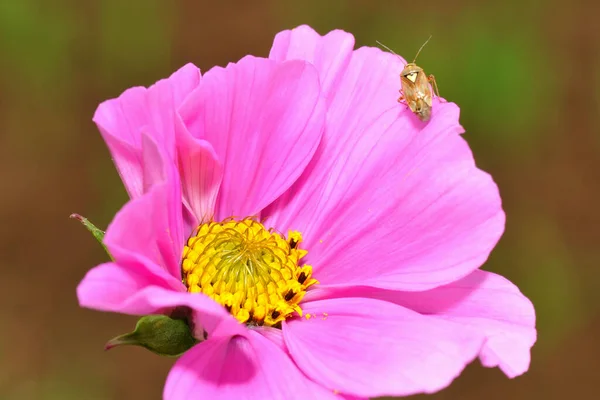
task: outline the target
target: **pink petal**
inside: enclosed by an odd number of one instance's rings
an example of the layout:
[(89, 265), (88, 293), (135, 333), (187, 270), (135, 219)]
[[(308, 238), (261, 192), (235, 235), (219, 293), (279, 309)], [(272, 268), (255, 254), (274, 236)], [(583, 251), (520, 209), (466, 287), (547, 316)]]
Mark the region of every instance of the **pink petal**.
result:
[(78, 299), (81, 306), (102, 311), (107, 311), (135, 315), (142, 315), (168, 313), (180, 306), (188, 307), (192, 312), (196, 337), (203, 338), (203, 331), (207, 332), (210, 337), (229, 336), (242, 332), (245, 328), (234, 319), (222, 306), (203, 294), (193, 294), (182, 291), (178, 292), (168, 288), (154, 286), (160, 283), (156, 278), (148, 274), (143, 275), (141, 271), (123, 267), (114, 263), (107, 263), (92, 269), (78, 286), (77, 292)]
[(144, 180), (150, 183), (146, 190), (146, 194), (127, 203), (108, 227), (104, 240), (105, 244), (116, 261), (122, 265), (132, 264), (145, 266), (153, 273), (168, 282), (171, 287), (180, 287), (180, 260), (184, 243), (182, 216), (181, 191), (175, 166), (167, 160), (165, 155), (149, 137), (143, 136)]
[(487, 340), (480, 354), (483, 365), (489, 367), (499, 366), (502, 371), (511, 378), (522, 374), (528, 370), (530, 362), (530, 350), (536, 340), (535, 313), (533, 305), (519, 290), (515, 285), (501, 276), (485, 271), (477, 270), (459, 281), (424, 292), (399, 292), (363, 287), (317, 290), (311, 292), (306, 298), (341, 297), (367, 297), (389, 301), (411, 309), (423, 314), (434, 315), (470, 327), (483, 334)]
[(422, 315), (391, 303), (372, 299), (345, 298), (310, 302), (303, 305), (304, 312), (311, 315), (310, 319), (302, 318), (290, 320), (283, 324), (284, 339), (294, 361), (305, 374), (316, 382), (330, 389), (339, 389), (356, 396), (371, 397), (386, 395), (401, 396), (439, 391), (449, 385), (476, 356), (483, 342), (483, 338), (455, 323)]
[(162, 280), (168, 286), (174, 288), (180, 287), (181, 283), (167, 268), (161, 256), (155, 241), (155, 236), (163, 232), (154, 232), (154, 221), (147, 217), (148, 213), (157, 211), (154, 204), (162, 200), (159, 186), (152, 191), (127, 203), (117, 214), (109, 226), (104, 241), (113, 258), (127, 269), (144, 270), (144, 274), (149, 273)]
[(276, 328), (264, 326), (258, 326), (252, 329), (259, 333), (266, 338), (272, 342), (286, 354), (289, 355), (283, 337), (282, 330)]
[(196, 336), (201, 337), (198, 332), (203, 330), (207, 332), (208, 337), (229, 337), (234, 335), (243, 334), (246, 328), (242, 325), (226, 311), (224, 307), (203, 294), (196, 293), (178, 292), (155, 287), (147, 287), (133, 296), (123, 303), (121, 310), (114, 310), (117, 312), (140, 315), (153, 314), (165, 309), (172, 309), (183, 306), (189, 308), (192, 312)]
[[(373, 178), (373, 187), (366, 188), (340, 213), (331, 215), (324, 223), (326, 231), (322, 236), (327, 243), (319, 249), (318, 258), (314, 263), (320, 265), (317, 277), (323, 284), (361, 284), (390, 289), (414, 291), (428, 289), (455, 281), (475, 270), (485, 262), (504, 230), (505, 217), (497, 187), (490, 176), (475, 167), (467, 144), (461, 137), (448, 135), (423, 146), (410, 146), (405, 155), (413, 162), (392, 169), (381, 179)], [(423, 151), (428, 155), (422, 158)], [(336, 242), (336, 238), (345, 238)]]
[(329, 109), (327, 129), (318, 152), (296, 184), (263, 212), (270, 225), (284, 232), (292, 228), (303, 233), (308, 254), (306, 262), (314, 266), (315, 278), (325, 285), (363, 284), (398, 290), (424, 290), (454, 281), (478, 268), (487, 258), (503, 231), (504, 217), (497, 188), (489, 175), (477, 169), (468, 145), (459, 135), (463, 131), (458, 122), (459, 109), (452, 103), (435, 103), (432, 119), (426, 124), (419, 122), (414, 115), (396, 102), (400, 61), (391, 55), (372, 48), (362, 48), (356, 51)]
[(334, 96), (333, 91), (339, 90), (339, 83), (350, 61), (354, 45), (354, 37), (350, 34), (340, 30), (334, 30), (324, 36), (320, 35), (310, 27), (305, 24), (292, 30), (283, 31), (277, 34), (270, 52), (269, 58), (274, 60), (281, 61), (298, 59), (310, 62), (318, 70), (322, 89), (329, 102)]
[(356, 182), (357, 174), (362, 171), (362, 180), (372, 181), (373, 169), (382, 167), (416, 136), (416, 129), (412, 129), (408, 113), (396, 102), (398, 85), (397, 71), (400, 66), (397, 59), (376, 49), (366, 48), (354, 52), (342, 80), (338, 83), (328, 110), (327, 126), (318, 151), (309, 165), (294, 186), (262, 214), (270, 217), (270, 224), (285, 232), (288, 228), (301, 230), (305, 235), (306, 245), (312, 245), (322, 238), (328, 216), (337, 207), (341, 207), (342, 200), (351, 200), (354, 193), (364, 189), (365, 182)]
[(177, 361), (168, 376), (163, 395), (165, 400), (212, 399), (233, 399), (237, 400), (252, 399), (256, 400), (267, 399), (340, 399), (333, 392), (325, 390), (306, 378), (286, 355), (267, 339), (255, 332), (249, 330), (242, 335), (226, 338), (208, 339), (190, 350)]
[(121, 304), (144, 288), (150, 286), (165, 286), (165, 282), (151, 273), (145, 268), (130, 264), (127, 269), (115, 263), (105, 263), (94, 268), (89, 271), (77, 288), (77, 294), (79, 302), (81, 306), (102, 311), (114, 311), (121, 308)]
[(213, 219), (216, 201), (223, 174), (222, 167), (214, 150), (208, 141), (193, 138), (180, 120), (176, 124), (176, 128), (179, 170), (182, 187), (183, 201), (192, 218), (190, 224), (194, 229), (201, 223)]
[[(282, 330), (270, 327), (266, 327), (262, 326), (253, 328), (254, 331), (260, 334), (272, 342), (287, 355), (290, 355), (285, 343)], [(348, 394), (338, 393), (336, 399), (341, 400), (369, 400), (366, 398), (353, 396)]]
[(140, 150), (132, 145), (118, 138), (112, 136), (105, 130), (99, 126), (99, 128), (109, 149), (120, 177), (130, 197), (135, 198), (143, 195), (143, 169)]
[(502, 371), (511, 378), (522, 374), (528, 370), (530, 362), (530, 350), (536, 340), (535, 313), (533, 305), (519, 290), (515, 285), (501, 276), (485, 271), (478, 270), (457, 282), (425, 292), (409, 293), (400, 293), (395, 299), (398, 303), (421, 313), (438, 315), (444, 318), (472, 327), (485, 335), (487, 340), (480, 356), (483, 365), (487, 367), (499, 366)]
[(168, 79), (173, 100), (173, 104), (177, 106), (177, 107), (182, 104), (190, 93), (199, 85), (201, 78), (200, 70), (193, 63), (188, 63), (172, 74)]
[(168, 314), (178, 307), (188, 307), (191, 311), (191, 319), (194, 323), (194, 333), (196, 337), (203, 338), (205, 333), (212, 337), (229, 336), (243, 332), (245, 328), (234, 319), (223, 307), (204, 295), (200, 294), (191, 294), (184, 291), (177, 292), (169, 288), (159, 287), (162, 283), (153, 276), (148, 274), (144, 275), (142, 270), (123, 267), (114, 263), (107, 263), (90, 270), (77, 288), (77, 296), (81, 306), (97, 310), (129, 314), (133, 315)]
[(292, 61), (283, 63), (247, 56), (236, 64), (231, 64), (225, 68), (215, 67), (205, 74), (200, 85), (189, 97), (179, 112), (192, 136), (209, 141), (223, 166), (223, 175), (220, 192), (217, 201), (215, 219), (220, 220), (232, 216), (243, 217), (257, 214), (282, 193), (296, 180), (310, 160), (320, 141), (325, 114), (321, 97), (318, 76), (313, 66), (300, 61)]
[(174, 115), (176, 108), (198, 84), (200, 79), (200, 71), (193, 64), (187, 64), (168, 78), (160, 81), (149, 88), (135, 87), (127, 90), (120, 97), (103, 102), (97, 109), (93, 119), (107, 144), (126, 188), (132, 198), (140, 196), (143, 192), (142, 163), (141, 151), (142, 145), (142, 132), (147, 134), (172, 157), (174, 153)]

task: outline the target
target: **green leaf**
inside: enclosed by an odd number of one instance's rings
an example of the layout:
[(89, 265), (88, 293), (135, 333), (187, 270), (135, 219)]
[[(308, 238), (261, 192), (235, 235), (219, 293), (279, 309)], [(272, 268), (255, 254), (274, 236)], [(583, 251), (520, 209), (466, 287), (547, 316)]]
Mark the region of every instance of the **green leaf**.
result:
[(105, 351), (117, 346), (128, 345), (141, 346), (159, 355), (166, 356), (179, 356), (199, 342), (193, 336), (186, 322), (180, 319), (174, 319), (164, 315), (151, 315), (140, 318), (133, 332), (118, 336), (110, 340), (105, 347)]
[(114, 260), (112, 256), (106, 247), (103, 242), (103, 237), (104, 239), (105, 232), (98, 228), (86, 218), (78, 214), (71, 214), (70, 218), (75, 219), (82, 223), (87, 230), (91, 233), (102, 246), (106, 252), (109, 256), (111, 260)]

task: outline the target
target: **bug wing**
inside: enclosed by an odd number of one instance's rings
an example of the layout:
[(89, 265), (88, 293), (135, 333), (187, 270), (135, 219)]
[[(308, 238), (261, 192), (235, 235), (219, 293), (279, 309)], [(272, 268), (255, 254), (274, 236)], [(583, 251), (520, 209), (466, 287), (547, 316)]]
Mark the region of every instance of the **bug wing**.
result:
[(417, 96), (422, 99), (427, 106), (431, 107), (432, 103), (432, 88), (428, 79), (425, 73), (422, 70), (418, 75), (415, 84), (415, 89), (419, 92)]
[(405, 76), (401, 76), (401, 86), (404, 98), (404, 99), (412, 112), (415, 112), (417, 108), (416, 101), (415, 101), (418, 95), (418, 92), (415, 83), (410, 80)]

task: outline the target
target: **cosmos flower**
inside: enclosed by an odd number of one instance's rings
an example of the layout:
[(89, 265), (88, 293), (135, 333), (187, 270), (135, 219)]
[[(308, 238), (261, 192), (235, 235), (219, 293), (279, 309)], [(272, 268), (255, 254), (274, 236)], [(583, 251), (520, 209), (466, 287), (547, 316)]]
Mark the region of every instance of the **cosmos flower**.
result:
[(530, 350), (536, 338), (534, 308), (517, 287), (502, 277), (480, 269), (504, 231), (505, 217), (497, 187), (490, 176), (477, 168), (458, 121), (459, 110), (456, 104), (434, 100), (431, 120), (424, 123), (397, 101), (403, 59), (369, 46), (354, 50), (354, 36), (338, 30), (321, 37), (306, 25), (277, 34), (268, 59), (248, 56), (224, 68), (216, 67), (203, 74), (191, 64), (147, 89), (139, 86), (101, 104), (94, 117), (131, 198), (108, 227), (104, 242), (115, 260), (90, 270), (77, 289), (80, 305), (94, 309), (136, 315), (164, 313), (186, 306), (194, 335), (201, 341), (176, 361), (165, 383), (164, 399), (344, 399), (435, 392), (447, 386), (477, 356), (486, 367), (499, 367), (509, 378), (523, 373), (529, 368)]

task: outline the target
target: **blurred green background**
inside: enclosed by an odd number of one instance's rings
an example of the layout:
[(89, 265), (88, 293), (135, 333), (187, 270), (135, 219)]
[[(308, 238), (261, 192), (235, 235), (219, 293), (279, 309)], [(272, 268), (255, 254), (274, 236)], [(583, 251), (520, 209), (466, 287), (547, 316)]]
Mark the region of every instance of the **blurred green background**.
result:
[(508, 217), (506, 232), (485, 268), (503, 274), (515, 282), (537, 307), (539, 337), (528, 374), (510, 381), (498, 369), (484, 369), (475, 361), (448, 390), (429, 397), (433, 399), (596, 399), (600, 365), (600, 167), (600, 38), (598, 1), (506, 1), (484, 2), (466, 0), (368, 1), (297, 1), (199, 1), (117, 0), (95, 1), (57, 0), (0, 0), (0, 327), (0, 399), (159, 399), (165, 378), (173, 361), (134, 347), (102, 352), (106, 339), (132, 329), (136, 318), (79, 309), (74, 289), (87, 270), (106, 259), (100, 247), (69, 214), (79, 212), (104, 227), (127, 198), (104, 144), (90, 119), (98, 103), (136, 85), (149, 85), (190, 61), (204, 69), (234, 61), (247, 54), (266, 56), (275, 33), (307, 22), (323, 34), (338, 27), (354, 33), (359, 47), (380, 40), (410, 60), (429, 34), (434, 36), (422, 52), (418, 63), (437, 78), (442, 96), (461, 105), (461, 120), (479, 166), (493, 174), (500, 187)]

